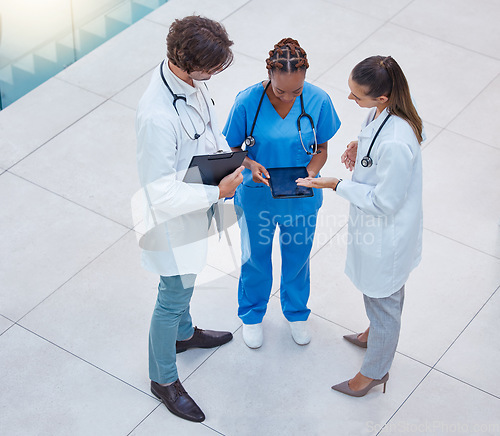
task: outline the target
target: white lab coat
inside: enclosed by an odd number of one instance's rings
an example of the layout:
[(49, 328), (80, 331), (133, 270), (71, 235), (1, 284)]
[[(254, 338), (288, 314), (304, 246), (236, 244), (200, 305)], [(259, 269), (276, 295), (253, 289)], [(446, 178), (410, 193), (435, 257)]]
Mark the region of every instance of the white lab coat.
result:
[(396, 116), (391, 116), (380, 132), (370, 154), (374, 164), (368, 168), (362, 167), (360, 161), (367, 154), (370, 143), (377, 130), (387, 115), (386, 109), (374, 120), (375, 108), (370, 111), (362, 127), (358, 140), (358, 146), (355, 166), (351, 180), (344, 180), (337, 186), (337, 194), (351, 202), (350, 210), (347, 255), (345, 271), (355, 286), (366, 295), (373, 298), (387, 297), (398, 291), (406, 282), (410, 273), (420, 262), (421, 254), (423, 221), (422, 204), (422, 167), (421, 148), (413, 131), (407, 122)]
[[(188, 107), (180, 100), (177, 106), (185, 126), (193, 138), (194, 130), (190, 130), (192, 119), (199, 134), (202, 130), (202, 120), (192, 111), (192, 107), (197, 107), (199, 114), (205, 112), (206, 130), (197, 141), (190, 139), (181, 124), (179, 116), (172, 105), (173, 98), (160, 77), (160, 67), (155, 68), (151, 81), (138, 106), (136, 122), (138, 171), (142, 189), (133, 199), (132, 207), (135, 212), (134, 219), (139, 236), (140, 244), (143, 249), (141, 261), (144, 268), (160, 275), (167, 276), (199, 273), (206, 264), (208, 225), (207, 212), (211, 205), (218, 202), (219, 192), (218, 187), (199, 184), (187, 184), (182, 181), (193, 155), (213, 153), (219, 150), (231, 151), (226, 141), (217, 126), (216, 117), (212, 102), (205, 84), (195, 81), (195, 87), (190, 87), (172, 74), (165, 60), (163, 69), (165, 78), (175, 94), (186, 95)], [(205, 103), (202, 111), (199, 107)]]

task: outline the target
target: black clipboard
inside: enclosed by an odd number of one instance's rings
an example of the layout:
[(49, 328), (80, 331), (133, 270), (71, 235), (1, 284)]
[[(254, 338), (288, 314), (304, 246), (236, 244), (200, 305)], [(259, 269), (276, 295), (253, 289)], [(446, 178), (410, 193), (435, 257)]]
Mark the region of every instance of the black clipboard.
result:
[(183, 180), (186, 183), (197, 183), (217, 186), (223, 178), (231, 173), (240, 167), (248, 151), (235, 151), (233, 152), (218, 152), (213, 154), (201, 155), (197, 155), (193, 156), (188, 169)]
[(269, 181), (273, 198), (279, 199), (290, 198), (312, 197), (314, 193), (312, 188), (297, 186), (296, 179), (301, 178), (305, 178), (309, 176), (306, 167), (285, 167), (281, 168), (266, 168), (270, 176)]

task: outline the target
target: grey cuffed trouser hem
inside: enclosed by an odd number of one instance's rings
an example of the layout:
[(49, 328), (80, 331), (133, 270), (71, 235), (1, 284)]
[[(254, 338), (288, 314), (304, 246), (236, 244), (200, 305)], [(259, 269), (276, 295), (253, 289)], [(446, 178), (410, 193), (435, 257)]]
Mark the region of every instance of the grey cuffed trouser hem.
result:
[(401, 323), (401, 317), (404, 300), (404, 293), (405, 285), (401, 289), (388, 297), (382, 298), (372, 298), (364, 295), (364, 300), (366, 312), (370, 322), (370, 329), (368, 337), (367, 351), (360, 371), (362, 375), (374, 379), (381, 379), (389, 370), (393, 362), (399, 338)]

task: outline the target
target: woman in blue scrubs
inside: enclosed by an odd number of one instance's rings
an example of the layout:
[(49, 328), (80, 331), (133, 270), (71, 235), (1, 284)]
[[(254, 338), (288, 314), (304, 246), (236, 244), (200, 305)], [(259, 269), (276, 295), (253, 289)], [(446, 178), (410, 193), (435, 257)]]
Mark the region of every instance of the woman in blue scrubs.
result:
[(370, 109), (357, 140), (349, 144), (341, 159), (348, 169), (354, 170), (352, 180), (342, 180), (332, 177), (298, 179), (298, 185), (319, 188), (331, 188), (351, 203), (349, 222), (349, 239), (345, 271), (355, 286), (363, 292), (366, 312), (370, 322), (369, 328), (363, 333), (343, 336), (351, 343), (367, 350), (360, 371), (351, 379), (333, 386), (334, 390), (355, 397), (362, 397), (375, 386), (383, 384), (385, 389), (399, 337), (406, 282), (411, 272), (420, 262), (422, 241), (422, 159), (420, 145), (425, 138), (422, 122), (412, 101), (408, 84), (404, 74), (397, 62), (390, 56), (372, 56), (362, 61), (354, 67), (348, 81), (351, 91), (349, 98), (361, 107)]
[[(272, 243), (275, 231), (279, 227), (282, 264), (280, 292), (281, 305), (284, 316), (289, 322), (293, 339), (298, 345), (308, 344), (311, 338), (306, 324), (310, 311), (307, 307), (310, 290), (309, 256), (312, 246), (318, 210), (322, 203), (322, 192), (315, 189), (313, 197), (277, 199), (272, 197), (267, 168), (286, 167), (306, 167), (309, 177), (317, 177), (327, 158), (327, 144), (341, 125), (330, 98), (325, 91), (305, 81), (306, 71), (309, 66), (306, 53), (295, 39), (285, 38), (276, 44), (266, 60), (268, 79), (251, 86), (238, 94), (223, 131), (230, 146), (237, 151), (246, 142), (248, 154), (244, 161), (243, 182), (236, 191), (235, 205), (244, 216), (246, 224), (242, 226), (242, 264), (238, 290), (239, 316), (243, 323), (243, 338), (249, 348), (259, 348), (263, 343), (262, 321), (266, 311), (272, 285)], [(300, 137), (298, 127), (298, 118), (303, 112), (302, 108), (312, 119), (314, 130), (308, 117), (302, 116), (300, 120)]]

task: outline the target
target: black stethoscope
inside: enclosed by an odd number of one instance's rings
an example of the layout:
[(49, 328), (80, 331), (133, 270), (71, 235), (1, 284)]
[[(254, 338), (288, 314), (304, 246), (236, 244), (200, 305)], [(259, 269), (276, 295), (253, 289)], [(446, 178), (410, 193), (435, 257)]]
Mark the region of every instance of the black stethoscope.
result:
[(390, 118), (391, 114), (388, 114), (378, 129), (370, 144), (367, 155), (361, 159), (361, 165), (366, 168), (370, 167), (373, 165), (373, 161), (371, 157), (370, 158), (370, 153), (377, 137), (379, 134), (381, 130), (389, 118)]
[(168, 84), (165, 78), (163, 71), (163, 66), (165, 62), (164, 59), (160, 66), (160, 74), (163, 81), (165, 85), (172, 95), (173, 97), (173, 101), (172, 103), (179, 117), (181, 125), (188, 137), (192, 140), (196, 140), (200, 138), (202, 134), (206, 131), (206, 124), (204, 119), (200, 113), (194, 107), (190, 106), (199, 117), (203, 126), (203, 130), (201, 133), (197, 133), (195, 125), (189, 116), (188, 117), (192, 125), (194, 132), (194, 137), (190, 135), (183, 122), (178, 110), (177, 105), (178, 100), (182, 100), (187, 106), (187, 98), (183, 95), (175, 94), (171, 88)]
[[(301, 144), (305, 152), (309, 155), (315, 155), (321, 153), (321, 150), (318, 150), (317, 138), (314, 123), (312, 117), (308, 114), (305, 111), (302, 92), (300, 95), (301, 113), (297, 119), (297, 125)], [(308, 119), (311, 125), (314, 138), (314, 144), (308, 147), (312, 147), (312, 152), (307, 150), (303, 142), (301, 130), (301, 119), (305, 117)], [(265, 87), (260, 99), (254, 119), (252, 125), (251, 130), (249, 135), (245, 137), (244, 143), (246, 147), (253, 147), (256, 142), (255, 138), (253, 137), (253, 133), (257, 119), (258, 115), (260, 111), (263, 100), (267, 90), (271, 83), (270, 79)]]

